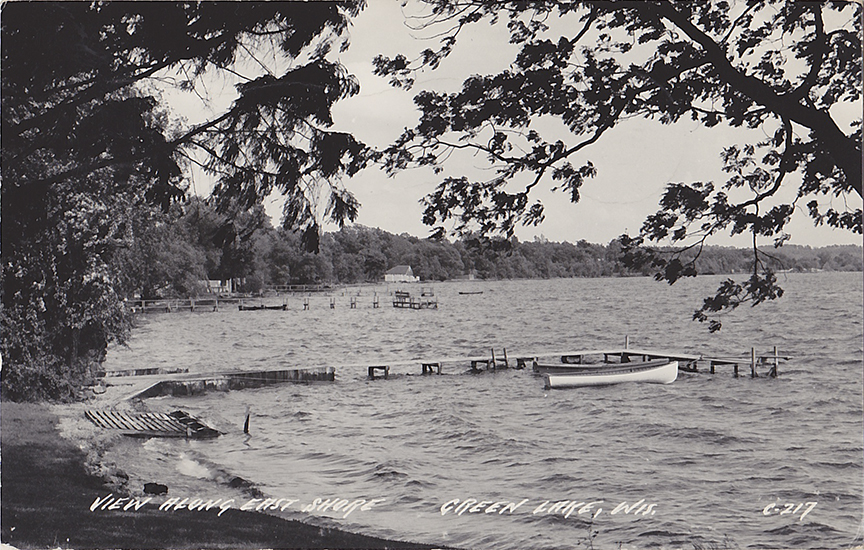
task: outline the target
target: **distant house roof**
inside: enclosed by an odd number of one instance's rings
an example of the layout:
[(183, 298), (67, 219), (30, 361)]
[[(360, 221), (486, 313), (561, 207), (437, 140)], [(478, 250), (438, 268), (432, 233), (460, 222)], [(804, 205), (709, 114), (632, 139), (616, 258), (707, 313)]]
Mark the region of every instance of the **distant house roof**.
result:
[(406, 265), (399, 265), (392, 268), (385, 273), (391, 275), (406, 275), (413, 276), (413, 272), (410, 266)]

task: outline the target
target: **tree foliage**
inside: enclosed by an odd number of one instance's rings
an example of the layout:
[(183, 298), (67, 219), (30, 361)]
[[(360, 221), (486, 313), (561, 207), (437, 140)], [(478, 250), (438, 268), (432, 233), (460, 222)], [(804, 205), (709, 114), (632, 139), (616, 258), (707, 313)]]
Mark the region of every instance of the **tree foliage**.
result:
[[(405, 234), (395, 235), (379, 229), (353, 225), (322, 235), (320, 254), (305, 253), (299, 246), (301, 233), (265, 226), (256, 230), (251, 239), (254, 243), (246, 290), (252, 292), (288, 284), (334, 284), (382, 283), (385, 271), (397, 265), (410, 265), (414, 273), (423, 281), (444, 281), (464, 278), (470, 274), (485, 280), (646, 276), (651, 274), (648, 266), (632, 267), (625, 264), (625, 252), (616, 239), (605, 245), (580, 240), (576, 243), (552, 242), (542, 238), (522, 242), (515, 238), (508, 240), (498, 237), (484, 239), (477, 235), (468, 235), (457, 241), (424, 239)], [(861, 246), (844, 246), (815, 249), (789, 244), (781, 250), (762, 250), (769, 268), (777, 272), (846, 271), (863, 271)], [(693, 261), (699, 273), (718, 275), (752, 272), (753, 253), (747, 249), (706, 246), (697, 259), (693, 250), (684, 253), (684, 261)]]
[[(122, 281), (119, 252), (148, 230), (138, 210), (155, 204), (165, 211), (186, 192), (184, 170), (196, 163), (216, 178), (215, 201), (222, 213), (247, 211), (273, 190), (286, 196), (285, 224), (303, 229), (305, 246), (317, 248), (319, 223), (325, 216), (339, 224), (356, 216), (357, 202), (338, 180), (364, 167), (366, 147), (347, 134), (330, 131), (332, 104), (358, 91), (358, 82), (340, 65), (325, 58), (332, 46), (348, 44), (339, 37), (362, 7), (362, 0), (306, 3), (192, 2), (9, 2), (2, 5), (2, 79), (3, 359), (3, 394), (16, 398), (35, 396), (62, 397), (99, 362), (109, 341), (123, 341), (129, 327), (118, 290)], [(170, 118), (162, 91), (174, 87), (195, 92), (204, 77), (236, 82), (238, 97), (229, 107), (205, 121), (192, 124)]]
[[(475, 231), (512, 236), (517, 224), (536, 224), (543, 220), (543, 205), (530, 196), (541, 181), (577, 202), (584, 182), (597, 173), (588, 152), (611, 129), (632, 118), (654, 119), (666, 125), (690, 118), (705, 127), (748, 128), (759, 137), (752, 143), (734, 143), (720, 152), (726, 181), (670, 182), (656, 214), (649, 217), (636, 237), (622, 236), (631, 266), (652, 265), (659, 279), (674, 283), (679, 277), (697, 275), (690, 249), (700, 250), (708, 238), (720, 232), (753, 234), (754, 263), (746, 283), (725, 285), (693, 315), (700, 321), (711, 319), (712, 332), (721, 326), (714, 314), (748, 303), (755, 304), (782, 294), (756, 243), (757, 237), (772, 238), (778, 247), (790, 237), (783, 231), (795, 211), (803, 206), (815, 222), (861, 234), (861, 208), (847, 206), (847, 196), (859, 204), (862, 192), (861, 120), (842, 120), (842, 107), (861, 103), (861, 4), (847, 1), (805, 2), (773, 0), (678, 2), (670, 0), (630, 1), (556, 1), (424, 0), (429, 7), (422, 26), (441, 29), (441, 42), (415, 59), (376, 57), (376, 72), (400, 87), (413, 87), (418, 72), (437, 68), (456, 47), (459, 35), (472, 25), (506, 21), (511, 41), (521, 49), (507, 69), (495, 74), (470, 76), (455, 93), (421, 90), (414, 97), (421, 119), (381, 155), (390, 172), (421, 164), (442, 173), (452, 152), (466, 149), (486, 158), (495, 176), (481, 181), (450, 173), (425, 200), (424, 220), (441, 237), (450, 223), (457, 234)], [(543, 138), (543, 120), (556, 119), (570, 131), (571, 140)], [(798, 185), (791, 201), (779, 200), (781, 188)], [(673, 253), (661, 253), (654, 245), (665, 241), (679, 246)]]

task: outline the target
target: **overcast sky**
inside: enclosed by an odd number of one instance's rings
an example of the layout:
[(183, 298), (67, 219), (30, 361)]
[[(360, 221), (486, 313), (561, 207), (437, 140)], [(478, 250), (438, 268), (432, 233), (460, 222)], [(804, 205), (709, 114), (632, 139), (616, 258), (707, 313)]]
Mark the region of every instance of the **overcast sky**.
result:
[[(572, 204), (564, 193), (550, 193), (551, 182), (540, 183), (535, 190), (545, 207), (546, 219), (540, 226), (516, 229), (520, 240), (530, 240), (539, 235), (553, 241), (606, 243), (625, 232), (636, 235), (646, 216), (655, 212), (665, 185), (670, 182), (725, 181), (719, 155), (724, 146), (763, 139), (761, 132), (718, 128), (707, 129), (689, 120), (668, 127), (652, 120), (630, 120), (605, 133), (598, 142), (583, 150), (581, 158), (572, 159), (574, 166), (589, 159), (599, 173), (583, 185), (579, 204)], [(370, 0), (350, 29), (350, 48), (338, 58), (360, 80), (360, 95), (339, 102), (333, 110), (337, 130), (349, 131), (366, 144), (384, 148), (406, 128), (415, 125), (419, 117), (411, 98), (422, 89), (454, 91), (472, 74), (492, 74), (506, 68), (516, 55), (504, 25), (475, 24), (460, 35), (456, 48), (438, 70), (420, 75), (413, 91), (392, 88), (385, 79), (372, 75), (372, 59), (377, 55), (415, 54), (425, 48), (436, 47), (439, 41), (427, 38), (431, 32), (411, 30), (411, 8), (402, 8), (399, 0)], [(444, 174), (435, 175), (430, 169), (412, 169), (391, 177), (372, 166), (345, 183), (362, 204), (357, 223), (399, 234), (404, 232), (424, 238), (431, 229), (421, 223), (422, 207), (418, 202), (448, 175), (480, 178), (489, 173), (484, 159), (465, 156), (448, 163)], [(785, 231), (792, 234), (791, 243), (818, 246), (833, 244), (861, 244), (861, 236), (825, 228), (814, 228), (805, 210), (801, 207)], [(208, 91), (214, 107), (207, 109), (190, 97), (178, 102), (178, 109), (192, 120), (210, 116), (234, 99), (233, 85), (212, 85)], [(750, 235), (713, 237), (711, 244), (746, 247), (751, 243)], [(279, 196), (266, 202), (268, 212), (277, 224), (282, 205)], [(205, 194), (211, 184), (199, 173), (194, 176), (196, 193)], [(785, 187), (794, 195), (795, 179), (788, 175)], [(850, 207), (860, 207), (860, 200), (856, 200)], [(771, 245), (770, 238), (760, 244)]]

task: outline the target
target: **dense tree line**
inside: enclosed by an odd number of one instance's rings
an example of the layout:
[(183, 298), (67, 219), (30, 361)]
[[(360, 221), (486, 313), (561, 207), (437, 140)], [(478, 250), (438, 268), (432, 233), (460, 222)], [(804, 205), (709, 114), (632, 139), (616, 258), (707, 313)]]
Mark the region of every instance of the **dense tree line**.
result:
[[(134, 293), (146, 298), (165, 296), (185, 297), (206, 291), (200, 282), (205, 279), (235, 279), (241, 281), (240, 290), (251, 294), (285, 284), (353, 284), (383, 281), (384, 272), (397, 265), (410, 265), (414, 273), (423, 281), (441, 281), (458, 279), (470, 274), (479, 279), (516, 279), (631, 276), (649, 275), (653, 272), (647, 267), (636, 269), (627, 266), (622, 247), (617, 239), (607, 244), (551, 242), (543, 238), (522, 242), (515, 238), (484, 239), (468, 237), (455, 241), (424, 239), (406, 234), (396, 235), (380, 229), (354, 225), (321, 235), (319, 254), (308, 252), (301, 247), (302, 233), (272, 226), (260, 211), (246, 218), (244, 229), (226, 241), (220, 233), (223, 221), (210, 203), (195, 199), (171, 212), (173, 223), (154, 226), (141, 237), (142, 244), (130, 250), (129, 271), (141, 283)], [(862, 271), (862, 248), (857, 246), (837, 246), (821, 248), (787, 245), (781, 248), (763, 251), (773, 271)], [(698, 258), (692, 258), (701, 274), (722, 274), (745, 273), (752, 269), (753, 254), (751, 249), (711, 246), (704, 248)]]

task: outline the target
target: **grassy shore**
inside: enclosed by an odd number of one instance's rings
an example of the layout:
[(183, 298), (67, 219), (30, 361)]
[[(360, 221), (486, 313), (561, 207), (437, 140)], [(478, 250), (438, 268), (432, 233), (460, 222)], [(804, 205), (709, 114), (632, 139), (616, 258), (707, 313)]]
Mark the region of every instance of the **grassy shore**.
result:
[(58, 434), (56, 416), (46, 406), (3, 402), (0, 406), (0, 447), (2, 451), (2, 517), (0, 523), (2, 542), (22, 549), (37, 548), (171, 548), (175, 549), (192, 548), (431, 548), (425, 545), (386, 540), (309, 525), (264, 514), (231, 509), (220, 515), (182, 510), (169, 513), (161, 512), (155, 506), (101, 513), (90, 512), (90, 507), (96, 497), (103, 497), (115, 491), (107, 486), (101, 478), (88, 474), (84, 467), (85, 457), (82, 451)]

